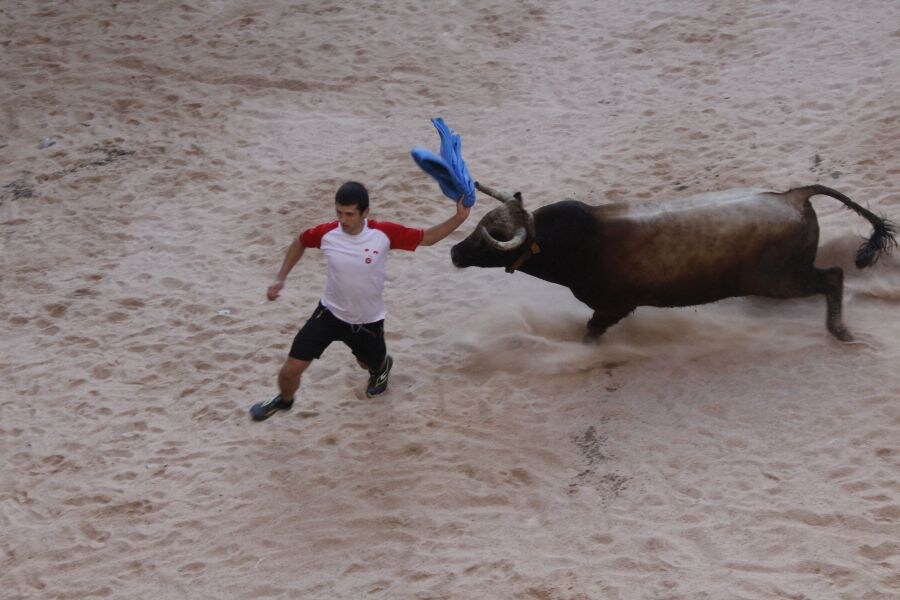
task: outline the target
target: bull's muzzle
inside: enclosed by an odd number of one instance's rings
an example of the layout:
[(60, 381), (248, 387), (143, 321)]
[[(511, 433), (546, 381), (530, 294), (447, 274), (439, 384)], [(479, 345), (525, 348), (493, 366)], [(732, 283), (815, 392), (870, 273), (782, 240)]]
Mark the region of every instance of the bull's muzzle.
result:
[(452, 247), (450, 251), (451, 259), (453, 265), (459, 268), (464, 267), (461, 260), (461, 254), (458, 247), (458, 244)]

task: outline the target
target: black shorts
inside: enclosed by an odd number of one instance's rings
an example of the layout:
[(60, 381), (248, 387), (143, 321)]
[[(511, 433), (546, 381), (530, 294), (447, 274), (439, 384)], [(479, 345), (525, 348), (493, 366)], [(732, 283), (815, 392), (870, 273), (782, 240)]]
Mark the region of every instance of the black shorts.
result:
[(386, 356), (386, 346), (384, 338), (384, 320), (360, 325), (352, 325), (337, 318), (320, 302), (310, 318), (295, 336), (289, 356), (298, 360), (309, 361), (320, 358), (325, 349), (334, 341), (342, 341), (349, 347), (356, 358), (371, 369), (380, 367)]

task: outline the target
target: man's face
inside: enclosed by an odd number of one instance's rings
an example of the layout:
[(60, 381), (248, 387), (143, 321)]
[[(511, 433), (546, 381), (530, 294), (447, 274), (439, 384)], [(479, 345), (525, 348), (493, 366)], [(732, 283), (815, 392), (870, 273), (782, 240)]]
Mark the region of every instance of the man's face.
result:
[(358, 206), (354, 205), (348, 206), (335, 203), (335, 209), (338, 220), (343, 231), (348, 234), (355, 235), (361, 232), (363, 228), (365, 218), (367, 217), (369, 210), (367, 209), (362, 212), (359, 211)]

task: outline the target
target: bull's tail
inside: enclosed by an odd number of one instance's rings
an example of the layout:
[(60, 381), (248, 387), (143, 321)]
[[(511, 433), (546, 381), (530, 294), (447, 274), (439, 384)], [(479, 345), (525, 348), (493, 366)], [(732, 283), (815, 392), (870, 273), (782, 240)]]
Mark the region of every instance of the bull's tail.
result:
[(873, 234), (861, 244), (857, 251), (855, 262), (856, 266), (861, 269), (875, 264), (882, 254), (888, 252), (898, 244), (894, 236), (897, 230), (896, 225), (886, 218), (877, 215), (853, 201), (845, 195), (831, 188), (821, 185), (813, 185), (800, 188), (796, 188), (790, 191), (805, 193), (809, 197), (819, 194), (830, 196), (842, 202), (845, 206), (871, 223), (873, 227)]

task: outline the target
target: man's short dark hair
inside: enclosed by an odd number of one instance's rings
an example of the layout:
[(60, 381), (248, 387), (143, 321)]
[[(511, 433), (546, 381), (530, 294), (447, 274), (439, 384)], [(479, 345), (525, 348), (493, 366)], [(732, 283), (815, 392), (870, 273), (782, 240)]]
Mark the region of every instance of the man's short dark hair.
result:
[(356, 206), (361, 214), (369, 208), (369, 197), (367, 189), (360, 183), (353, 181), (348, 181), (341, 186), (338, 190), (335, 197), (335, 202), (343, 206)]

